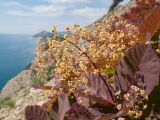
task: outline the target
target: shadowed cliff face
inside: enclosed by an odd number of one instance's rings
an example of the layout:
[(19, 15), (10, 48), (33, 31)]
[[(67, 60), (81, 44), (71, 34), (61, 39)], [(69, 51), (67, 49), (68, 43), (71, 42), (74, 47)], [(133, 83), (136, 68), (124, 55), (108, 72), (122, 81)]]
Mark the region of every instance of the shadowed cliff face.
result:
[(122, 0), (113, 0), (113, 2), (109, 9), (109, 12), (113, 10), (114, 10), (114, 8), (118, 6), (120, 2), (124, 1)]

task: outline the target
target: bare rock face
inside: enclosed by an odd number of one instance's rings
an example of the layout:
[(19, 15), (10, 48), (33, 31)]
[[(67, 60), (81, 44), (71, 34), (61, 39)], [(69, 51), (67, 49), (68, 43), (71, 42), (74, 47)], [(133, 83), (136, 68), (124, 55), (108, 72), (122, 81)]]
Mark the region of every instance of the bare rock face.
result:
[(46, 92), (42, 90), (38, 90), (33, 88), (28, 89), (24, 88), (24, 89), (19, 90), (19, 92), (13, 95), (12, 98), (11, 98), (14, 103), (14, 107), (12, 109), (8, 107), (2, 108), (0, 110), (0, 120), (22, 120), (26, 119), (24, 117), (24, 110), (26, 106), (31, 105), (40, 105), (44, 104), (47, 100), (47, 94)]
[[(16, 76), (10, 80), (8, 82), (4, 87), (1, 92), (0, 95), (0, 102), (3, 101), (3, 102), (8, 100), (13, 104), (7, 103), (0, 103), (0, 120), (24, 120), (24, 110), (26, 106), (31, 105), (41, 105), (45, 103), (48, 99), (48, 97), (47, 92), (43, 91), (44, 90), (39, 90), (32, 88), (31, 84), (32, 82), (32, 70), (34, 67), (34, 60), (29, 69), (24, 70)], [(35, 51), (36, 55), (40, 55), (45, 53), (46, 52), (46, 48), (47, 40), (43, 39), (40, 39), (37, 44), (37, 51)], [(8, 104), (4, 106), (3, 104)], [(12, 108), (11, 106), (12, 104)]]
[(30, 70), (24, 70), (15, 77), (8, 81), (8, 82), (2, 90), (0, 96), (0, 98), (11, 97), (15, 95), (19, 90), (27, 87), (30, 87), (31, 75), (31, 74)]
[(108, 19), (110, 16), (119, 16), (123, 14), (124, 14), (124, 13), (129, 11), (132, 6), (133, 8), (136, 4), (135, 0), (131, 0), (129, 3), (124, 6), (120, 5), (115, 8), (114, 10), (110, 11), (107, 13), (102, 17), (93, 23), (86, 27), (88, 28), (88, 29), (92, 31), (94, 28), (94, 24), (97, 24), (98, 26), (102, 26), (104, 20)]

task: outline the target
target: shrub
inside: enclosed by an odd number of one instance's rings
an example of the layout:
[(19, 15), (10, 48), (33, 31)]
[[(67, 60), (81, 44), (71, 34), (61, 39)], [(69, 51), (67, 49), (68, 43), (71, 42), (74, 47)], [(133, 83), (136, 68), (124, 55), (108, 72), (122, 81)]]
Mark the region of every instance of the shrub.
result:
[[(75, 24), (72, 30), (70, 26), (66, 27), (67, 34), (62, 38), (59, 39), (56, 29), (53, 25), (52, 32), (54, 32), (54, 36), (48, 39), (48, 46), (49, 58), (41, 58), (44, 60), (39, 62), (40, 68), (44, 68), (44, 63), (48, 61), (55, 63), (55, 67), (50, 78), (52, 84), (49, 86), (42, 85), (40, 89), (49, 90), (49, 101), (43, 105), (42, 108), (49, 112), (51, 117), (57, 120), (62, 120), (67, 118), (69, 120), (93, 120), (112, 119), (120, 117), (128, 117), (131, 119), (140, 119), (140, 117), (144, 115), (145, 111), (153, 98), (152, 94), (154, 90), (159, 83), (160, 77), (160, 60), (158, 51), (160, 46), (159, 43), (159, 35), (160, 21), (158, 13), (160, 10), (159, 4), (153, 0), (137, 0), (137, 6), (131, 9), (131, 11), (119, 17), (112, 16), (108, 19), (104, 19), (100, 27), (96, 22), (93, 32), (88, 31), (85, 27), (81, 29), (79, 25)], [(154, 41), (158, 41), (153, 44), (150, 44)]]
[(32, 87), (33, 86), (37, 86), (42, 84), (44, 83), (40, 80), (42, 79), (37, 78), (39, 77), (35, 75), (33, 77), (32, 75), (31, 82)]
[(0, 108), (7, 108), (7, 107), (11, 108), (11, 109), (15, 107), (15, 103), (14, 102), (10, 97), (5, 97), (7, 98), (0, 99)]

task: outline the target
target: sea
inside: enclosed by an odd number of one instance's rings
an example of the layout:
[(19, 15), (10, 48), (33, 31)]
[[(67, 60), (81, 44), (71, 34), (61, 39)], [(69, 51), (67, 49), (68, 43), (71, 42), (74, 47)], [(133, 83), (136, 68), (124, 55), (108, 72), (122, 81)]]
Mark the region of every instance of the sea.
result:
[(0, 34), (0, 90), (4, 87), (8, 80), (15, 76), (27, 67), (33, 61), (35, 54), (34, 56), (36, 45), (36, 38), (32, 37), (32, 35), (18, 35), (4, 34)]

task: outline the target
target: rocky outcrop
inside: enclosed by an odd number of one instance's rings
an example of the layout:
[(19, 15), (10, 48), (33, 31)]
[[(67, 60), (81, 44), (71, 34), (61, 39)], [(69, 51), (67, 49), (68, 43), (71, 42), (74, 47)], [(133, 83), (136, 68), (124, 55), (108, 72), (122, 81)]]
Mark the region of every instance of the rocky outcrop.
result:
[(0, 120), (22, 120), (26, 119), (24, 117), (24, 110), (26, 106), (31, 105), (41, 105), (47, 101), (47, 94), (46, 92), (42, 90), (38, 90), (33, 88), (24, 88), (20, 90), (16, 94), (12, 95), (11, 99), (14, 103), (14, 107), (12, 109), (8, 107), (2, 108), (0, 110)]
[(29, 70), (25, 70), (23, 71), (16, 76), (10, 80), (8, 82), (2, 90), (0, 96), (1, 99), (7, 97), (13, 97), (17, 92), (18, 94), (18, 91), (24, 88), (28, 88), (30, 87), (31, 77), (31, 71)]
[(123, 6), (121, 5), (117, 6), (114, 10), (107, 13), (102, 17), (93, 23), (87, 26), (87, 28), (91, 30), (92, 31), (94, 27), (94, 24), (97, 24), (98, 26), (102, 26), (104, 20), (109, 18), (109, 17), (114, 15), (115, 16), (119, 16), (123, 14), (128, 11), (129, 11), (130, 8), (136, 5), (136, 4), (135, 0), (130, 1), (127, 5)]
[[(31, 105), (41, 105), (47, 101), (47, 94), (45, 91), (32, 88), (32, 77), (35, 61), (36, 60), (34, 60), (31, 65), (16, 76), (10, 80), (8, 82), (4, 87), (1, 92), (0, 95), (0, 102), (3, 101), (8, 100), (12, 101), (12, 108), (9, 103), (4, 103), (6, 104), (5, 107), (1, 107), (3, 103), (0, 103), (0, 120), (24, 120), (24, 110), (26, 106)], [(39, 38), (37, 45), (37, 49), (35, 52), (36, 56), (38, 55), (46, 52), (46, 49), (47, 39), (43, 38)]]

